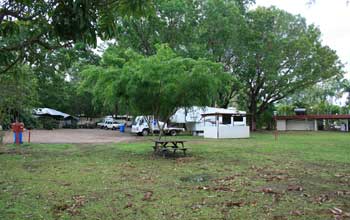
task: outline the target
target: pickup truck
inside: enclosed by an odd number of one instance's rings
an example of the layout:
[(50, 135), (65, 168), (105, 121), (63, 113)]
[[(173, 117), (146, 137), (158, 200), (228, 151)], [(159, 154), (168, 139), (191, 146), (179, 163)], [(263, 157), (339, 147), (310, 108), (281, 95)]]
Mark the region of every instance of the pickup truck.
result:
[(101, 122), (97, 123), (97, 127), (101, 128), (102, 129), (114, 129), (114, 130), (119, 128), (121, 124), (121, 123), (115, 120), (110, 119), (106, 119)]
[(114, 130), (119, 129), (119, 128), (122, 124), (120, 122), (116, 121), (107, 121), (105, 124), (105, 129), (110, 129)]
[[(150, 129), (145, 116), (137, 116), (134, 121), (132, 125), (131, 132), (136, 134), (146, 136), (152, 131), (155, 133), (159, 133), (160, 130), (158, 124), (153, 120), (151, 120), (151, 127)], [(165, 134), (173, 136), (175, 136), (179, 133), (185, 131), (185, 128), (169, 127), (166, 125), (165, 124), (164, 129)], [(162, 126), (164, 125), (164, 122), (159, 122), (159, 125)]]

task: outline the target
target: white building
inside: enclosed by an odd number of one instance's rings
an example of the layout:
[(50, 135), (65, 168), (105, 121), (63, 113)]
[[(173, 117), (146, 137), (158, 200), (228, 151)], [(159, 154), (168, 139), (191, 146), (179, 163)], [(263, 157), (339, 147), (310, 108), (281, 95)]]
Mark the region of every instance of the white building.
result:
[[(207, 138), (213, 138), (217, 139), (224, 138), (249, 138), (250, 136), (250, 127), (242, 124), (238, 125), (233, 122), (235, 122), (235, 118), (241, 118), (246, 116), (238, 113), (225, 113), (215, 112), (217, 113), (213, 113), (201, 114), (204, 118), (204, 137)], [(206, 120), (207, 117), (214, 117), (215, 119), (215, 123), (208, 123)]]
[[(341, 115), (302, 115), (280, 116), (275, 116), (277, 130), (282, 131), (309, 131), (328, 130), (330, 129), (344, 131), (349, 131), (349, 126), (350, 114), (343, 114)], [(329, 125), (328, 129), (326, 125)], [(338, 123), (333, 123), (336, 121)], [(328, 121), (328, 123), (325, 122)]]
[[(178, 123), (186, 125), (187, 130), (191, 131), (195, 135), (199, 135), (210, 138), (245, 138), (249, 137), (249, 128), (246, 124), (246, 111), (239, 111), (234, 108), (230, 108), (226, 109), (222, 108), (206, 107), (201, 107), (195, 106), (190, 108), (181, 108), (171, 117), (170, 121), (173, 123)], [(209, 135), (213, 132), (208, 132), (218, 126), (219, 128), (219, 135)], [(215, 129), (215, 134), (218, 132)]]

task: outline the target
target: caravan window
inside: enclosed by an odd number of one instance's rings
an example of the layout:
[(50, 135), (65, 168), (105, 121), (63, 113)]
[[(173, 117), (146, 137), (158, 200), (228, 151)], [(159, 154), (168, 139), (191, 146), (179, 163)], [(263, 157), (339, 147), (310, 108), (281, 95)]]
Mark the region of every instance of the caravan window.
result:
[(222, 124), (231, 124), (231, 115), (223, 115), (222, 118)]
[(237, 122), (243, 122), (243, 116), (234, 116), (234, 121)]

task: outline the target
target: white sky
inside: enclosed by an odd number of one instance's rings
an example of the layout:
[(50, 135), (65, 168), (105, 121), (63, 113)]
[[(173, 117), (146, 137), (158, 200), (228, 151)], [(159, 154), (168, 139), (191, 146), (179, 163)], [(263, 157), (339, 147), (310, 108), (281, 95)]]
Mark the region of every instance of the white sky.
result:
[(273, 5), (279, 8), (287, 11), (293, 14), (299, 14), (306, 19), (308, 24), (314, 24), (320, 28), (322, 35), (322, 39), (324, 44), (329, 46), (336, 51), (343, 63), (346, 63), (346, 72), (350, 73), (350, 4), (350, 0), (315, 0), (315, 4), (308, 4), (309, 0), (256, 0), (256, 5), (269, 7), (269, 6)]
[[(323, 44), (327, 45), (336, 51), (341, 61), (345, 64), (346, 78), (350, 79), (350, 0), (317, 0), (312, 4), (308, 4), (309, 0), (256, 0), (256, 5), (253, 7), (260, 6), (268, 7), (272, 5), (289, 12), (293, 14), (299, 14), (306, 19), (307, 23), (317, 25), (321, 31), (322, 35), (321, 37)], [(338, 103), (339, 104), (344, 104), (345, 98), (344, 96)]]

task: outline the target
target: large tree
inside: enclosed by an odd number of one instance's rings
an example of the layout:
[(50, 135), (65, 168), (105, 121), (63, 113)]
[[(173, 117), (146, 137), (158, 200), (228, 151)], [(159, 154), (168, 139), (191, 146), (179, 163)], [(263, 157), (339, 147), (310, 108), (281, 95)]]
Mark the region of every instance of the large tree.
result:
[(322, 45), (320, 38), (320, 32), (315, 26), (306, 24), (305, 19), (299, 16), (295, 16), (276, 8), (272, 7), (270, 8), (258, 8), (248, 13), (246, 20), (247, 21), (245, 35), (244, 39), (241, 39), (241, 43), (245, 45), (245, 52), (241, 54), (238, 60), (241, 71), (237, 72), (237, 78), (243, 83), (241, 100), (241, 104), (245, 106), (251, 115), (251, 128), (255, 131), (257, 118), (267, 109), (269, 105), (288, 96), (324, 80), (342, 75), (342, 66), (335, 52), (328, 47)]
[(104, 39), (109, 39), (113, 37), (116, 31), (117, 23), (116, 17), (122, 14), (141, 14), (151, 5), (149, 0), (134, 0), (130, 1), (120, 0), (10, 0), (0, 1), (0, 74), (9, 71), (15, 64), (25, 61), (35, 63), (37, 54), (63, 47), (71, 46), (75, 42), (83, 42), (96, 47), (97, 37)]
[(126, 47), (130, 47), (139, 52), (146, 55), (151, 55), (155, 53), (155, 45), (158, 43), (166, 43), (178, 54), (182, 56), (197, 59), (202, 57), (212, 61), (222, 63), (226, 71), (231, 73), (232, 76), (227, 83), (223, 84), (221, 95), (216, 104), (223, 107), (230, 105), (234, 96), (236, 95), (240, 85), (235, 77), (236, 73), (242, 70), (239, 66), (238, 57), (245, 49), (240, 41), (244, 36), (244, 30), (245, 14), (247, 10), (247, 6), (254, 2), (250, 0), (234, 0), (230, 1), (222, 0), (194, 1), (180, 0), (174, 0), (170, 1), (156, 1), (155, 7), (156, 15), (151, 14), (143, 19), (136, 19), (132, 17), (120, 17), (117, 32), (118, 43)]
[(128, 107), (129, 113), (147, 115), (152, 115), (159, 121), (168, 121), (178, 108), (196, 105), (202, 106), (214, 104), (220, 90), (221, 84), (231, 77), (229, 74), (224, 72), (221, 65), (204, 59), (198, 59), (184, 58), (176, 54), (167, 45), (158, 45), (156, 54), (151, 56), (144, 56), (129, 50), (123, 50), (117, 47), (110, 47), (103, 56), (102, 61), (100, 66), (88, 66), (82, 73), (83, 80), (81, 89), (89, 88), (97, 99), (103, 103), (111, 107), (116, 106), (121, 106)]

